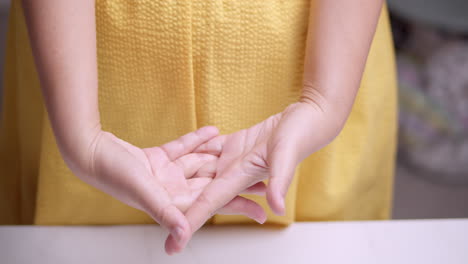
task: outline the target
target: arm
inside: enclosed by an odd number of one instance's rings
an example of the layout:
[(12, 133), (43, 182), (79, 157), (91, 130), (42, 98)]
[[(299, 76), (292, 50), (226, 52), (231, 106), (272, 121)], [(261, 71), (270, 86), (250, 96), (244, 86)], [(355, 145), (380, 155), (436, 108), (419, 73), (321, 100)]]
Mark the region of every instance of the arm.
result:
[(311, 1), (311, 8), (304, 66), (303, 92), (300, 101), (316, 106), (321, 111), (328, 111), (333, 119), (330, 129), (334, 130), (330, 135), (337, 135), (343, 126), (350, 112), (360, 84), (370, 47), (377, 25), (383, 2), (382, 0), (362, 0), (356, 1), (334, 0)]
[[(127, 204), (145, 212), (164, 227), (168, 228), (172, 235), (179, 238), (189, 232), (188, 223), (183, 213), (198, 196), (214, 175), (216, 156), (190, 153), (197, 147), (217, 135), (218, 129), (211, 127), (205, 127), (161, 146), (141, 149), (130, 144), (101, 129), (98, 105), (98, 89), (94, 0), (22, 0), (33, 52), (41, 83), (45, 103), (58, 146), (64, 159), (69, 167), (78, 177)], [(239, 199), (219, 210), (222, 214), (244, 214), (255, 219), (256, 215), (252, 213), (256, 208), (247, 208), (238, 206), (244, 201)]]
[[(311, 8), (304, 66), (303, 89), (299, 103), (292, 105), (281, 114), (281, 118), (269, 143), (268, 160), (271, 167), (271, 174), (267, 195), (268, 201), (273, 210), (280, 214), (284, 212), (284, 199), (293, 176), (296, 166), (304, 159), (328, 144), (340, 133), (351, 111), (359, 87), (366, 62), (383, 4), (383, 0), (361, 0), (357, 1), (337, 0), (320, 0), (311, 2)], [(286, 141), (287, 136), (292, 139)]]
[(98, 106), (98, 93), (96, 39), (94, 0), (67, 1), (59, 0), (23, 0), (23, 6), (33, 52), (40, 79), (42, 92), (50, 121), (60, 150), (67, 164), (76, 174), (83, 174), (82, 168), (88, 168), (91, 162), (84, 153), (88, 153), (100, 132), (100, 122)]
[[(350, 113), (360, 82), (381, 9), (382, 0), (362, 0), (358, 1), (338, 0), (317, 0), (312, 3), (304, 69), (304, 88), (299, 102), (292, 104), (279, 114), (275, 115), (252, 127), (227, 135), (216, 138), (198, 148), (200, 152), (214, 153), (220, 156), (217, 169), (216, 176), (186, 213), (191, 226), (192, 234), (185, 239), (177, 241), (170, 235), (166, 241), (166, 248), (173, 252), (177, 252), (183, 249), (191, 236), (216, 210), (234, 198), (241, 190), (268, 178), (267, 198), (270, 206), (276, 214), (285, 214), (284, 198), (294, 175), (296, 166), (305, 158), (329, 143), (338, 135)], [(262, 221), (266, 221), (266, 214), (258, 204), (255, 212)], [(255, 202), (245, 200), (245, 205), (249, 204), (253, 207)]]
[[(277, 213), (284, 214), (284, 198), (294, 175), (295, 168), (302, 160), (330, 143), (341, 131), (351, 111), (361, 80), (382, 7), (383, 0), (361, 0), (357, 1), (337, 0), (320, 0), (311, 2), (311, 7), (304, 65), (303, 84), (302, 94), (298, 104), (293, 104), (283, 112), (269, 144), (267, 161), (271, 166), (271, 173), (267, 196), (270, 207)], [(287, 137), (291, 137), (289, 142), (283, 139)]]
[[(129, 205), (146, 212), (163, 226), (169, 229), (174, 236), (180, 236), (179, 230), (187, 229), (187, 222), (179, 208), (174, 200), (189, 200), (195, 190), (189, 188), (190, 184), (186, 179), (192, 177), (196, 172), (184, 176), (185, 166), (176, 166), (168, 156), (182, 158), (193, 148), (217, 134), (217, 130), (209, 129), (202, 129), (187, 135), (178, 140), (167, 144), (168, 146), (141, 149), (119, 139), (110, 133), (101, 131), (98, 107), (98, 91), (94, 0), (22, 0), (33, 51), (41, 83), (42, 91), (48, 113), (58, 146), (65, 161), (70, 168), (78, 177)], [(173, 193), (166, 192), (166, 184), (169, 176), (180, 178), (180, 183), (172, 185)], [(184, 149), (170, 147), (181, 145), (180, 140), (188, 147)], [(194, 167), (193, 162), (186, 162), (189, 166)], [(165, 167), (172, 170), (164, 171)], [(157, 169), (158, 175), (154, 173)]]

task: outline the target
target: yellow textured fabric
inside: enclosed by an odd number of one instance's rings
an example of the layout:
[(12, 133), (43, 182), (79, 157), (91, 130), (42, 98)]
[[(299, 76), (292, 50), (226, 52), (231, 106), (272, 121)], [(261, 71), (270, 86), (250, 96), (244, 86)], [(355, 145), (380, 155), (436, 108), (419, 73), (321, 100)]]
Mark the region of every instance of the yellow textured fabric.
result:
[[(226, 134), (252, 125), (284, 109), (288, 104), (297, 100), (301, 87), (304, 53), (309, 11), (309, 0), (274, 0), (262, 1), (240, 0), (211, 1), (199, 0), (162, 1), (96, 0), (100, 108), (103, 128), (140, 147), (159, 145), (204, 125), (216, 125)], [(0, 138), (0, 223), (71, 224), (123, 224), (154, 223), (145, 214), (127, 206), (81, 181), (71, 173), (60, 157), (41, 99), (38, 80), (31, 53), (23, 15), (19, 1), (13, 1), (9, 28), (2, 124)], [(391, 206), (396, 130), (396, 88), (392, 42), (387, 13), (385, 8), (380, 19), (358, 96), (350, 117), (344, 129), (333, 143), (304, 161), (298, 169), (287, 198), (287, 215), (275, 216), (269, 211), (268, 223), (288, 224), (294, 221), (388, 219)], [(251, 221), (241, 216), (214, 216), (212, 223), (242, 223)], [(265, 198), (255, 198), (265, 205)]]

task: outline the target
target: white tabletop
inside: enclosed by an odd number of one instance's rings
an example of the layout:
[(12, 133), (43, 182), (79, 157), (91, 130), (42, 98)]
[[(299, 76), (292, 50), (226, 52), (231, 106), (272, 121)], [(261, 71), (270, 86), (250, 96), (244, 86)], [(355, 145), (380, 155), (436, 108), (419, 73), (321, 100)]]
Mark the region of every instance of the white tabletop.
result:
[(16, 263), (110, 263), (114, 264), (125, 263), (292, 263), (450, 263), (468, 263), (468, 218), (458, 220), (441, 220), (319, 223), (297, 223), (285, 229), (281, 229), (269, 227), (215, 226), (205, 228), (197, 233), (184, 252), (175, 256), (168, 256), (164, 253), (163, 248), (166, 232), (155, 226), (50, 227), (28, 226), (8, 226), (0, 227), (0, 264)]

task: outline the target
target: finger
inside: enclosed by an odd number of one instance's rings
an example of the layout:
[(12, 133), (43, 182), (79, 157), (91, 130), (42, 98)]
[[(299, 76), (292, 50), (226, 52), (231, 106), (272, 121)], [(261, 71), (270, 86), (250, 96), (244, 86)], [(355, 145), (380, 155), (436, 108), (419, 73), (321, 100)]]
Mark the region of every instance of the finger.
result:
[(198, 153), (205, 153), (214, 155), (218, 156), (221, 154), (226, 139), (226, 135), (222, 135), (214, 138), (203, 144), (197, 147), (193, 152)]
[[(202, 193), (205, 188), (212, 180), (211, 178), (207, 177), (201, 177), (199, 178), (192, 178), (187, 180), (191, 193), (191, 199), (188, 204), (183, 206), (178, 204), (177, 207), (184, 213), (189, 207), (198, 197)], [(247, 194), (258, 195), (265, 196), (267, 187), (264, 182), (259, 182), (241, 192), (243, 194)], [(223, 208), (227, 206), (226, 204)]]
[(217, 159), (212, 161), (211, 161), (204, 164), (197, 172), (193, 177), (201, 178), (202, 177), (214, 178), (216, 176), (218, 160)]
[(229, 215), (244, 215), (252, 219), (261, 224), (263, 224), (266, 220), (267, 216), (263, 208), (257, 203), (249, 199), (239, 196), (237, 196), (222, 208), (217, 211), (218, 214)]
[[(180, 209), (182, 212), (186, 212), (190, 206), (198, 197), (202, 193), (205, 188), (212, 180), (211, 178), (207, 177), (202, 177), (198, 178), (192, 178), (187, 180), (191, 193), (191, 198), (188, 204), (177, 204), (176, 207)], [(241, 193), (244, 194), (248, 194), (259, 195), (264, 196), (267, 188), (264, 182), (259, 182), (248, 188)], [(221, 210), (230, 204), (232, 201), (220, 209)], [(219, 209), (218, 211), (217, 213), (219, 213)]]
[(191, 193), (191, 200), (189, 205), (183, 212), (185, 213), (190, 206), (191, 205), (195, 202), (198, 197), (203, 191), (210, 182), (211, 184), (212, 179), (208, 177), (201, 177), (199, 178), (192, 178), (187, 180), (187, 183), (190, 189)]
[(161, 146), (161, 149), (163, 149), (171, 160), (175, 160), (180, 157), (186, 154), (190, 153), (199, 146), (204, 143), (213, 138), (219, 134), (219, 130), (215, 127), (211, 126), (207, 126), (199, 129), (193, 132), (187, 134), (181, 137), (176, 140), (169, 142)]
[[(248, 217), (261, 224), (262, 224), (266, 221), (267, 217), (266, 213), (262, 207), (257, 203), (253, 201), (243, 197), (237, 196), (222, 208), (217, 211), (217, 213), (225, 215), (244, 215)], [(180, 245), (180, 243), (172, 234), (168, 236), (166, 241), (165, 246), (166, 251), (172, 253), (179, 252), (183, 249), (184, 245)]]
[[(257, 203), (253, 201), (243, 197), (237, 196), (222, 208), (217, 211), (218, 214), (229, 215), (244, 215), (248, 217), (261, 224), (265, 223), (267, 216), (264, 209)], [(180, 252), (183, 248), (174, 236), (171, 233), (166, 240), (165, 247), (166, 251), (171, 253)]]
[[(171, 236), (176, 241), (186, 241), (191, 235), (190, 225), (183, 213), (172, 204), (164, 189), (157, 185), (152, 188), (148, 187), (141, 190), (142, 199), (141, 203), (144, 211), (163, 227), (169, 230)], [(168, 254), (173, 254), (169, 250)]]
[(216, 162), (218, 157), (209, 154), (197, 153), (190, 153), (179, 158), (174, 162), (183, 169), (185, 178), (191, 178), (195, 176), (200, 177), (214, 177), (216, 170)]
[(284, 199), (286, 195), (291, 182), (294, 176), (296, 165), (297, 167), (296, 160), (294, 150), (291, 148), (281, 148), (281, 151), (273, 151), (271, 154), (269, 163), (270, 167), (270, 176), (267, 188), (267, 200), (270, 207), (276, 215), (285, 215), (285, 204)]
[[(187, 182), (192, 194), (192, 198), (191, 203), (193, 203), (202, 192), (204, 189), (212, 180), (210, 177), (194, 177), (190, 179), (189, 178)], [(264, 196), (266, 194), (267, 188), (266, 184), (263, 182), (259, 182), (249, 187), (240, 193), (245, 194), (247, 194)]]
[(210, 183), (212, 179), (207, 177), (203, 177), (201, 178), (192, 178), (187, 180), (187, 185), (188, 189), (187, 191), (187, 195), (173, 195), (171, 198), (172, 205), (179, 209), (184, 214), (197, 198), (206, 186)]
[(264, 182), (259, 182), (251, 186), (242, 192), (244, 194), (250, 194), (261, 195), (265, 195), (267, 188)]
[[(237, 179), (249, 179), (246, 177), (239, 177), (240, 169), (226, 173), (226, 175), (221, 178), (214, 178), (213, 180), (196, 199), (185, 215), (190, 224), (191, 232), (190, 236), (185, 240), (177, 241), (173, 238), (169, 237), (166, 241), (166, 247), (177, 252), (184, 248), (193, 233), (201, 227), (215, 212), (228, 203), (249, 186), (247, 182), (240, 181)], [(235, 178), (237, 181), (230, 180)]]
[[(159, 216), (160, 222), (162, 226), (173, 223), (173, 221), (177, 219), (177, 225), (169, 227), (170, 236), (176, 241), (184, 241), (190, 237), (190, 229), (189, 225), (186, 221), (182, 220), (184, 216), (181, 211), (174, 206), (170, 205), (162, 210)], [(176, 252), (170, 251), (165, 251), (170, 255)]]

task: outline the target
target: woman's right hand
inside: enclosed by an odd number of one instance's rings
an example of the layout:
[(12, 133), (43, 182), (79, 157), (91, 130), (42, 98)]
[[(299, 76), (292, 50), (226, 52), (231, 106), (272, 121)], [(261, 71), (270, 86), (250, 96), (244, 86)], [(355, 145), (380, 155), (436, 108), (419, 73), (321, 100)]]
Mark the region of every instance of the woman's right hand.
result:
[[(185, 240), (191, 233), (190, 227), (184, 213), (197, 198), (205, 186), (209, 184), (215, 175), (217, 156), (200, 153), (191, 153), (197, 147), (218, 135), (218, 130), (214, 127), (204, 127), (196, 131), (192, 132), (159, 147), (141, 149), (126, 142), (107, 132), (99, 131), (91, 144), (88, 153), (89, 160), (85, 169), (76, 169), (76, 173), (81, 179), (127, 204), (145, 212), (161, 225), (169, 230), (172, 236), (177, 240)], [(238, 196), (216, 213), (227, 214), (243, 214), (260, 222), (258, 212), (263, 210), (258, 205), (244, 198)], [(265, 185), (258, 184), (247, 189), (246, 193), (265, 193)]]

